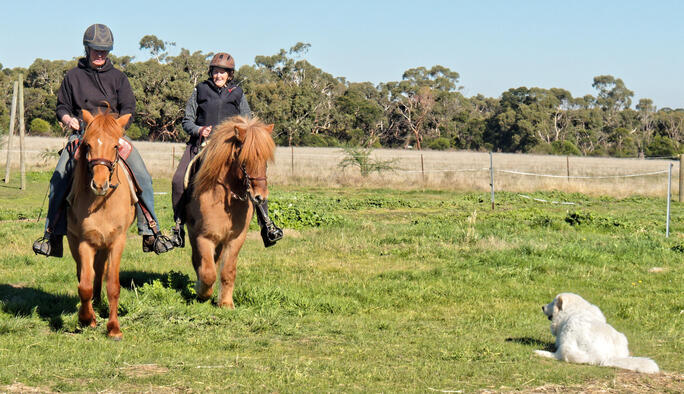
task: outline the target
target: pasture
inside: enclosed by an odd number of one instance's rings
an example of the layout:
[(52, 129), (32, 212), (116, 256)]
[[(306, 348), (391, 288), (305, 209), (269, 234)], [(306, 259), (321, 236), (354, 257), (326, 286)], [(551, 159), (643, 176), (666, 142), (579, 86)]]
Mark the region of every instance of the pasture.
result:
[[(188, 247), (157, 256), (141, 253), (141, 239), (131, 228), (121, 264), (122, 286), (119, 315), (124, 340), (117, 342), (106, 339), (106, 304), (96, 308), (98, 327), (81, 329), (77, 322), (78, 299), (75, 264), (67, 250), (63, 260), (32, 255), (30, 243), (42, 233), (43, 221), (36, 221), (51, 172), (29, 172), (26, 192), (18, 191), (18, 181), (0, 187), (0, 391), (145, 391), (334, 392), (613, 391), (684, 392), (684, 214), (681, 203), (673, 202), (670, 238), (665, 238), (665, 198), (634, 196), (622, 198), (550, 191), (527, 194), (534, 198), (575, 202), (570, 206), (525, 199), (515, 192), (497, 192), (496, 209), (491, 209), (488, 192), (474, 192), (297, 186), (272, 183), (270, 207), (274, 220), (285, 228), (285, 238), (272, 248), (263, 248), (255, 223), (239, 258), (233, 310), (218, 309), (214, 302), (195, 302), (192, 285), (195, 278)], [(533, 356), (534, 349), (553, 349), (549, 325), (540, 308), (561, 291), (572, 291), (601, 307), (609, 322), (628, 337), (632, 354), (654, 358), (663, 372), (652, 376), (599, 367), (563, 363)], [(167, 232), (171, 222), (170, 194), (156, 195), (157, 212)], [(166, 177), (154, 180), (157, 193), (171, 190)]]

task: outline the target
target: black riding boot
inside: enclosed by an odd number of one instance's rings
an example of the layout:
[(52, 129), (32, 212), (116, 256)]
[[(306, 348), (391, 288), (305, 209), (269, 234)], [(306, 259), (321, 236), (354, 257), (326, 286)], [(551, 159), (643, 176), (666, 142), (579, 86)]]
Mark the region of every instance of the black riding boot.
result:
[(46, 230), (44, 236), (34, 241), (33, 246), (33, 250), (36, 255), (38, 254), (43, 255), (50, 257), (63, 257), (63, 235), (56, 235)]
[(259, 198), (252, 198), (252, 201), (257, 214), (257, 219), (261, 229), (261, 236), (265, 247), (269, 247), (275, 245), (275, 243), (283, 237), (283, 231), (272, 222), (268, 215), (268, 207), (267, 200), (262, 200)]
[(184, 248), (185, 244), (185, 234), (184, 225), (180, 219), (176, 219), (175, 225), (172, 229), (171, 241), (175, 247)]

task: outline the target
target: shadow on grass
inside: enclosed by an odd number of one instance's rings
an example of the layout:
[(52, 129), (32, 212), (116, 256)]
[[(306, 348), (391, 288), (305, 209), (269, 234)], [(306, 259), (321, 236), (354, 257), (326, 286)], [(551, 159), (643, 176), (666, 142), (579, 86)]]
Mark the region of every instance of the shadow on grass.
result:
[(537, 349), (544, 350), (552, 352), (555, 352), (555, 343), (552, 343), (536, 339), (534, 338), (525, 337), (521, 338), (506, 338), (506, 342), (513, 342), (528, 346), (533, 346)]
[(152, 284), (156, 280), (164, 283), (164, 279), (166, 278), (167, 274), (157, 273), (153, 272), (133, 271), (121, 271), (119, 275), (120, 285), (123, 288), (130, 290), (132, 290), (136, 287), (141, 287), (147, 284)]
[(0, 284), (0, 301), (2, 301), (2, 309), (4, 312), (18, 316), (31, 316), (34, 312), (43, 319), (48, 322), (52, 330), (56, 331), (62, 329), (64, 322), (62, 318), (62, 314), (69, 314), (77, 311), (78, 296), (60, 295), (51, 294), (35, 288), (17, 286), (8, 284)]
[(179, 272), (173, 271), (164, 274), (136, 271), (122, 271), (120, 274), (120, 283), (121, 287), (131, 290), (135, 288), (139, 288), (147, 284), (151, 284), (156, 281), (160, 282), (163, 287), (173, 289), (180, 293), (184, 300), (189, 303), (197, 299), (193, 290), (191, 290), (195, 281), (191, 281), (188, 275)]

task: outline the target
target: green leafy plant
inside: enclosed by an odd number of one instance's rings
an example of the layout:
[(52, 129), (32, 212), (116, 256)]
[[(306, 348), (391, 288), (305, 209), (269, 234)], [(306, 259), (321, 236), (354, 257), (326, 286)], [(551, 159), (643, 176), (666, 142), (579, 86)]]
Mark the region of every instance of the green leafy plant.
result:
[(365, 177), (374, 172), (380, 173), (384, 171), (391, 171), (395, 170), (394, 166), (395, 160), (378, 160), (370, 157), (372, 150), (367, 148), (355, 147), (345, 147), (343, 149), (345, 156), (338, 165), (341, 168), (354, 167), (358, 167), (362, 176)]

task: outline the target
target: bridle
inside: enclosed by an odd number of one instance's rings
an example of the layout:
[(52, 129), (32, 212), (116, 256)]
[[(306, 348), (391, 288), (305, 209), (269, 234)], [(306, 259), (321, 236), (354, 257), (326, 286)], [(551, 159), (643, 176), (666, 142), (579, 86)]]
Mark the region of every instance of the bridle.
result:
[(114, 146), (115, 154), (115, 160), (113, 161), (104, 158), (100, 158), (88, 159), (88, 171), (91, 178), (92, 178), (94, 169), (97, 165), (102, 165), (108, 168), (109, 172), (109, 176), (110, 188), (115, 189), (119, 186), (120, 182), (116, 184), (111, 183), (113, 175), (115, 171), (120, 158), (118, 146)]
[[(239, 201), (245, 201), (248, 199), (253, 202), (256, 202), (252, 192), (253, 186), (253, 182), (258, 181), (262, 181), (267, 182), (267, 176), (259, 177), (254, 177), (249, 175), (247, 171), (244, 162), (240, 167), (243, 177), (242, 181), (244, 189), (244, 193), (238, 194), (231, 190), (232, 195), (236, 197)], [(239, 155), (241, 148), (235, 151), (234, 160), (236, 160)]]

